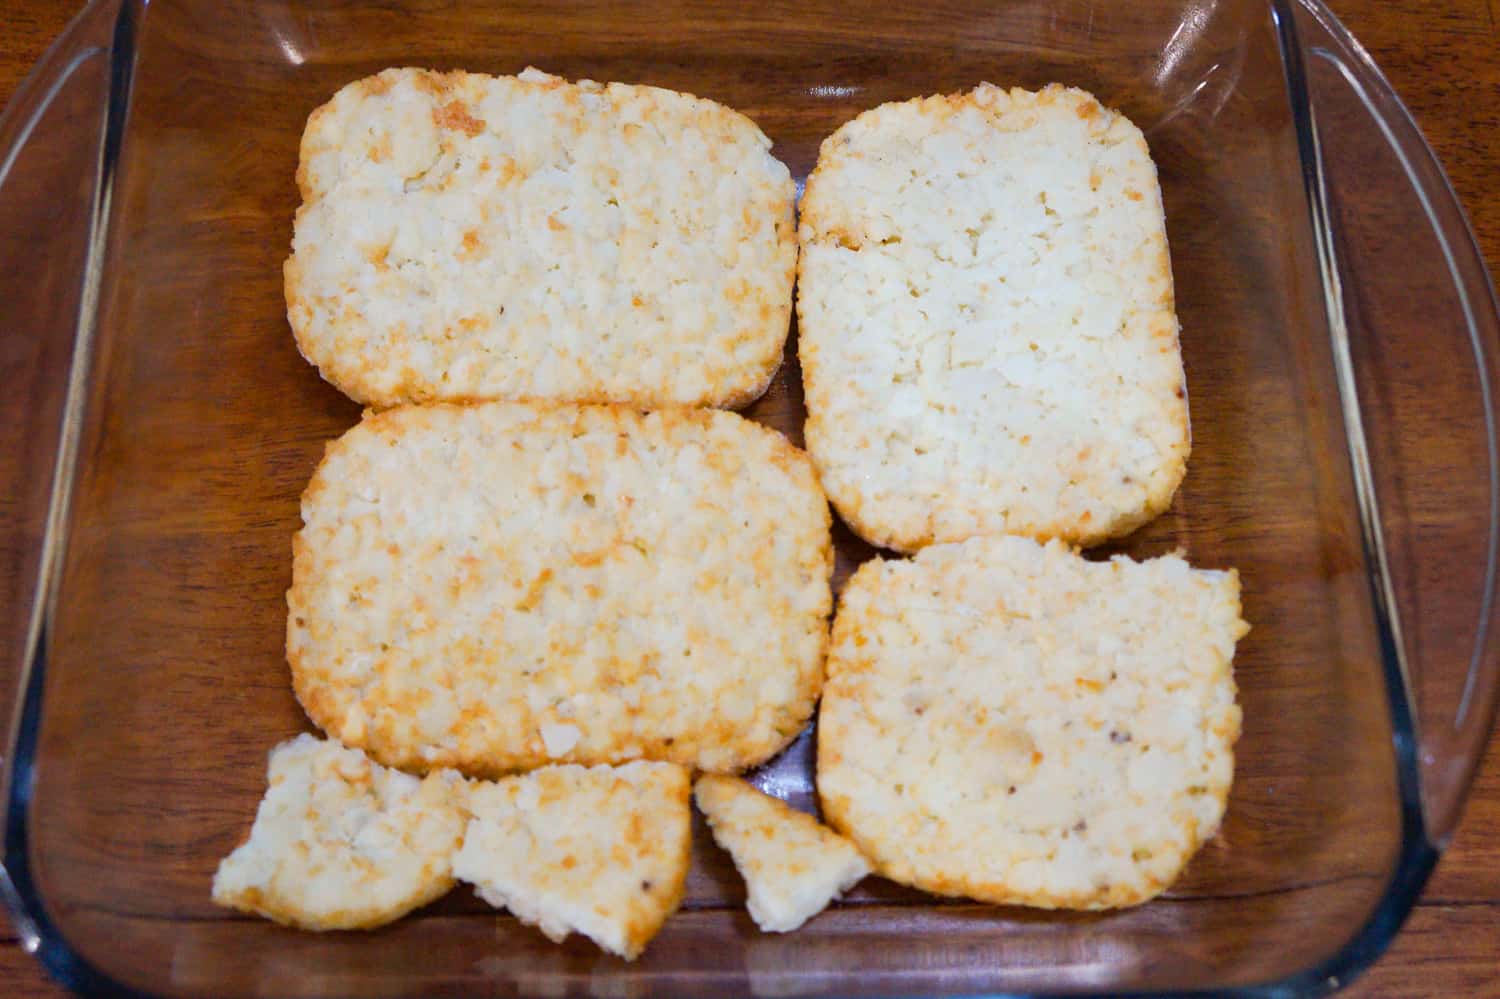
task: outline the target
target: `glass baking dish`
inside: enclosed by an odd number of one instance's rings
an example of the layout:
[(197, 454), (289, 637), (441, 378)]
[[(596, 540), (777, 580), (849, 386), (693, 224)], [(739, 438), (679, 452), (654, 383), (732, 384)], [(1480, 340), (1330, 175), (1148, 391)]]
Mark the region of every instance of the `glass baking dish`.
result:
[[(0, 307), (6, 392), (0, 394), (0, 573), (6, 646), (0, 697), (15, 719), (5, 759), (2, 889), (21, 937), (60, 981), (85, 990), (179, 996), (1105, 993), (1277, 996), (1322, 994), (1355, 976), (1389, 945), (1453, 829), (1496, 708), (1497, 473), (1494, 383), (1500, 339), (1494, 294), (1458, 203), (1417, 129), (1371, 60), (1318, 0), (1250, 0), (823, 2), (508, 3), (95, 0), (47, 55), (0, 120)], [(289, 245), (298, 139), (306, 114), (350, 78), (402, 64), (508, 73), (532, 64), (561, 75), (656, 84), (716, 98), (753, 116), (798, 178), (812, 167), (819, 141), (847, 118), (880, 102), (994, 82), (1035, 87), (1056, 79), (1088, 88), (1143, 126), (1161, 171), (1196, 433), (1188, 477), (1170, 512), (1115, 548), (1143, 557), (1181, 547), (1199, 565), (1241, 569), (1251, 632), (1236, 658), (1245, 725), (1225, 827), (1163, 899), (1106, 915), (1042, 913), (934, 899), (873, 879), (797, 934), (759, 935), (746, 918), (739, 881), (699, 826), (687, 902), (639, 963), (627, 966), (577, 939), (558, 947), (460, 892), (378, 933), (303, 935), (210, 906), (211, 872), (249, 827), (271, 745), (308, 726), (291, 695), (281, 641), (299, 494), (325, 441), (355, 423), (359, 411), (299, 359), (283, 315), (280, 265)], [(802, 807), (813, 807), (808, 734), (755, 780)], [(802, 409), (794, 354), (769, 394), (747, 412), (800, 440)], [(840, 529), (838, 580), (870, 553)]]

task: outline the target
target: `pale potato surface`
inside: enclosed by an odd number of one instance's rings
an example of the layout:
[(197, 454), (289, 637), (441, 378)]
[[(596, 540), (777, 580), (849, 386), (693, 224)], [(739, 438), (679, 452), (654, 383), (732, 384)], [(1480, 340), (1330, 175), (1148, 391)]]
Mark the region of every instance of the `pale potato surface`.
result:
[(1129, 532), (1167, 507), (1184, 474), (1189, 448), (1188, 411), (1161, 197), (1155, 168), (1139, 128), (1083, 91), (1054, 86), (1037, 93), (983, 85), (968, 93), (887, 104), (861, 114), (824, 141), (800, 209), (799, 347), (808, 413), (805, 441), (832, 502), (857, 533), (872, 543), (911, 553), (927, 544), (1001, 532), (1088, 545)]
[(510, 77), (404, 68), (351, 82), (310, 116), (302, 139), (298, 180), (303, 200), (284, 273), (287, 313), (301, 351), (332, 384), (359, 401), (382, 408), (406, 402), (524, 399), (664, 405), (742, 406), (764, 392), (779, 364), (789, 326), (796, 251), (791, 177), (769, 151), (771, 142), (747, 117), (712, 101), (654, 87), (566, 81), (532, 69)]
[(550, 763), (615, 763), (640, 758), (678, 762), (704, 771), (735, 772), (774, 756), (807, 724), (821, 687), (831, 599), (831, 516), (807, 457), (776, 432), (724, 411), (495, 404), (405, 407), (371, 415), (329, 446), (302, 499), (303, 527), (295, 538), (286, 645), (296, 693), (311, 718), (329, 734), (385, 763), (418, 772), (454, 766), (472, 776), (493, 777)]
[(269, 786), (246, 841), (219, 865), (213, 884), (213, 901), (299, 928), (317, 930), (362, 929), (381, 926), (443, 895), (452, 887), (451, 858), (461, 843), (466, 820), (466, 783), (456, 772), (439, 772), (422, 779), (375, 764), (363, 753), (305, 734), (277, 746), (269, 755)]
[(759, 928), (771, 932), (788, 932), (796, 929), (871, 872), (869, 864), (852, 843), (809, 816), (764, 793), (739, 778), (705, 774), (695, 783), (695, 800), (709, 822), (715, 842), (729, 852), (747, 887), (747, 909)]
[(617, 767), (553, 766), (496, 782), (475, 784), (470, 801), (472, 816), (462, 849), (453, 861), (457, 878), (474, 885), (479, 896), (560, 942), (572, 932), (582, 933), (606, 950), (633, 961), (682, 901), (690, 853), (690, 779), (687, 770), (673, 764), (637, 762)]
[(1242, 724), (1231, 665), (1236, 641), (1246, 633), (1236, 572), (1193, 569), (1180, 556), (1088, 562), (1061, 543), (1001, 537), (929, 546), (910, 561), (871, 561), (860, 568), (841, 594), (819, 719), (817, 783), (825, 820), (857, 844), (881, 875), (925, 890), (1001, 904), (1090, 909), (1136, 905), (1162, 892), (1221, 823), (1233, 776), (1233, 748)]

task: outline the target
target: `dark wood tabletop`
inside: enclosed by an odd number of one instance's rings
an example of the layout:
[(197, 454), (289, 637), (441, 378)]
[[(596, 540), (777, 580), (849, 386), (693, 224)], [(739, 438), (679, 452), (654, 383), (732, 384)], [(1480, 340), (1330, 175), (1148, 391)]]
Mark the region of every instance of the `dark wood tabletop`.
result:
[[(1500, 30), (1496, 23), (1497, 0), (1332, 0), (1332, 6), (1380, 64), (1425, 131), (1466, 207), (1493, 274), (1500, 259), (1500, 81)], [(1500, 996), (1500, 750), (1500, 737), (1492, 737), (1489, 754), (1474, 786), (1460, 830), (1393, 949), (1345, 994), (1366, 997)], [(8, 101), (21, 80), (79, 7), (79, 0), (21, 0), (0, 13), (0, 105)], [(21, 948), (15, 935), (0, 919), (0, 995), (20, 999), (63, 994)]]

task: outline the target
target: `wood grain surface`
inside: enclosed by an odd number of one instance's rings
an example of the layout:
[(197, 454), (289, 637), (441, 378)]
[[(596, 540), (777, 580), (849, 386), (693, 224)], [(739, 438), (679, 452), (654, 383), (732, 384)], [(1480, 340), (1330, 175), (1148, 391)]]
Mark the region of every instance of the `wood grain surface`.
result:
[[(1333, 0), (1334, 9), (1371, 52), (1418, 119), (1446, 167), (1466, 207), (1488, 260), (1500, 261), (1500, 155), (1494, 136), (1500, 133), (1500, 34), (1490, 0), (1454, 0), (1439, 5), (1426, 0)], [(1478, 777), (1458, 835), (1427, 888), (1424, 899), (1388, 954), (1346, 994), (1373, 997), (1500, 996), (1500, 755), (1493, 737), (1489, 756)], [(76, 0), (25, 0), (0, 12), (0, 103), (7, 101), (24, 75), (77, 9)], [(17, 944), (14, 934), (0, 922), (0, 996), (31, 997), (62, 994)], [(141, 816), (121, 816), (123, 822), (155, 821)]]

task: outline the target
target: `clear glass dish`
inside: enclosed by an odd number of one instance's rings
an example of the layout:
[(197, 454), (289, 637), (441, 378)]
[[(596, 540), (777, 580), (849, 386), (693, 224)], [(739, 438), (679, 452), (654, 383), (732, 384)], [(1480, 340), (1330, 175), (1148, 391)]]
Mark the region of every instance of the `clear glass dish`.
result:
[[(878, 3), (494, 4), (168, 0), (95, 0), (47, 55), (0, 122), (0, 298), (7, 391), (0, 395), (0, 604), (6, 644), (0, 696), (15, 718), (5, 760), (2, 888), (22, 937), (61, 982), (93, 991), (168, 995), (707, 994), (1196, 993), (1257, 996), (1316, 995), (1348, 981), (1387, 947), (1451, 833), (1496, 707), (1496, 368), (1500, 339), (1493, 292), (1459, 206), (1419, 132), (1373, 64), (1318, 0), (1195, 0)], [(1057, 79), (1088, 88), (1143, 126), (1161, 169), (1196, 438), (1187, 481), (1169, 513), (1117, 547), (1141, 556), (1181, 547), (1199, 564), (1240, 568), (1252, 631), (1236, 660), (1246, 723), (1226, 825), (1167, 896), (1141, 908), (1109, 914), (1049, 914), (936, 900), (874, 879), (795, 935), (758, 935), (740, 907), (742, 887), (700, 826), (687, 903), (637, 965), (625, 965), (576, 940), (558, 947), (460, 892), (382, 932), (301, 935), (209, 905), (210, 875), (252, 818), (269, 746), (307, 726), (290, 693), (281, 640), (298, 495), (323, 445), (359, 416), (298, 357), (283, 316), (279, 269), (290, 239), (297, 141), (306, 114), (348, 79), (401, 63), (511, 73), (531, 63), (558, 74), (658, 84), (714, 97), (755, 117), (798, 177), (812, 166), (819, 140), (856, 112), (887, 100), (993, 82), (1037, 86)], [(774, 793), (811, 805), (808, 736), (756, 777)], [(801, 438), (797, 368), (790, 364), (750, 414)], [(869, 551), (840, 533), (839, 579)]]

